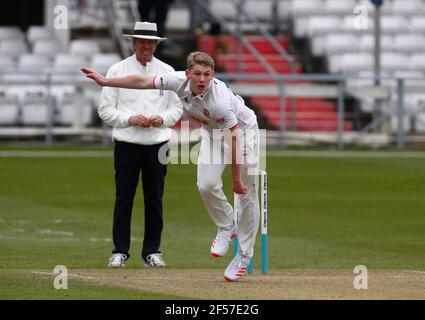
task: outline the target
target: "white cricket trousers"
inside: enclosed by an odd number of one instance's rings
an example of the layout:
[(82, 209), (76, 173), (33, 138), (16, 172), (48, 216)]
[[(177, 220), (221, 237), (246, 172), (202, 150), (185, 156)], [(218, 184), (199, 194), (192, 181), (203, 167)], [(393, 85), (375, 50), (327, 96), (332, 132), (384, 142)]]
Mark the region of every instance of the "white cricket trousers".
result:
[(239, 253), (249, 257), (253, 256), (254, 245), (259, 225), (258, 186), (259, 133), (258, 132), (258, 126), (252, 127), (254, 128), (241, 130), (244, 137), (241, 141), (241, 150), (243, 150), (243, 162), (241, 176), (242, 180), (248, 191), (246, 194), (238, 194), (234, 193), (234, 206), (233, 209), (222, 189), (223, 185), (222, 180), (222, 176), (227, 164), (231, 164), (231, 145), (222, 142), (222, 139), (202, 128), (202, 137), (198, 160), (197, 175), (197, 186), (206, 208), (213, 222), (219, 227), (231, 227), (235, 221), (237, 225), (238, 247)]

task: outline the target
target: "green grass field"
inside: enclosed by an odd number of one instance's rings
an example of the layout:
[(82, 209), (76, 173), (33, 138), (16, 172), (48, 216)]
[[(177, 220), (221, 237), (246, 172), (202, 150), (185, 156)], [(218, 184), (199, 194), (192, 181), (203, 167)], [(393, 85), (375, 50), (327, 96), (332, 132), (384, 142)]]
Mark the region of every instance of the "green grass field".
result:
[[(304, 268), (349, 268), (364, 263), (368, 268), (425, 270), (425, 158), (362, 158), (268, 157), (267, 164), (269, 183), (269, 268), (281, 269)], [(64, 265), (71, 269), (105, 268), (112, 249), (111, 231), (112, 227), (112, 211), (114, 200), (113, 162), (112, 157), (87, 158), (83, 157), (0, 157), (0, 299), (134, 299), (181, 299), (178, 297), (121, 289), (79, 283), (76, 290), (68, 290), (65, 294), (53, 289), (51, 282), (29, 275), (25, 276), (13, 270), (44, 270), (52, 272), (55, 265)], [(201, 202), (196, 187), (196, 168), (192, 165), (170, 165), (168, 169), (164, 207), (165, 223), (161, 248), (168, 267), (175, 269), (198, 268), (225, 268), (229, 259), (217, 261), (209, 257), (209, 247), (216, 230)], [(133, 211), (131, 259), (127, 261), (127, 268), (143, 268), (140, 256), (143, 233), (143, 198), (139, 187)], [(255, 266), (259, 269), (260, 241), (257, 241)], [(224, 181), (228, 195), (230, 178), (227, 170)], [(60, 147), (53, 150), (72, 150), (72, 147)], [(3, 151), (11, 148), (2, 146)]]

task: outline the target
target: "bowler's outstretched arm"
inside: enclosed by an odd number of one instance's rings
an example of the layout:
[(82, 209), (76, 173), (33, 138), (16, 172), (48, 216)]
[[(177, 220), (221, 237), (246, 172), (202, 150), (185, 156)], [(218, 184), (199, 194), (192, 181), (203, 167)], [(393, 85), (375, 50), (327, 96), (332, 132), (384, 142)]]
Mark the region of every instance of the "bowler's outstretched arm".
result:
[(80, 70), (85, 73), (87, 77), (97, 82), (100, 86), (117, 87), (121, 88), (138, 89), (155, 89), (153, 82), (155, 77), (155, 76), (130, 75), (129, 76), (112, 78), (107, 78), (98, 73), (90, 68), (82, 67)]

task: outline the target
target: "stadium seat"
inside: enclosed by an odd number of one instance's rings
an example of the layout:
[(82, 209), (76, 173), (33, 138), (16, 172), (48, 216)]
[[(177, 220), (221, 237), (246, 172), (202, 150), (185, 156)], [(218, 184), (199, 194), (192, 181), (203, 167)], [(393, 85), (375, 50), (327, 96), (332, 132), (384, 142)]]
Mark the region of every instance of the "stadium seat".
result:
[(363, 53), (347, 53), (349, 54), (345, 54), (342, 56), (341, 65), (341, 70), (345, 73), (355, 73), (366, 70), (371, 70), (373, 67), (373, 57), (371, 54)]
[(27, 32), (27, 37), (28, 41), (32, 44), (36, 42), (36, 41), (45, 40), (52, 40), (54, 36), (50, 29), (48, 27), (42, 26), (30, 26)]
[(313, 36), (323, 34), (327, 34), (336, 30), (339, 30), (342, 24), (342, 22), (341, 18), (333, 16), (313, 16), (308, 19), (307, 26), (307, 33), (309, 36)]
[(409, 28), (410, 32), (417, 33), (425, 33), (425, 16), (413, 16), (412, 18), (411, 16)]
[(61, 45), (57, 41), (53, 40), (39, 40), (34, 43), (33, 48), (33, 54), (44, 55), (49, 57), (53, 57), (58, 54), (64, 52), (64, 51)]
[(325, 14), (332, 15), (348, 15), (353, 14), (353, 10), (357, 3), (355, 0), (326, 0), (324, 6)]
[[(29, 94), (24, 97), (22, 104), (22, 115), (21, 120), (24, 125), (46, 125), (48, 117), (48, 105), (49, 101), (46, 94)], [(53, 119), (54, 121), (55, 112), (53, 109)], [(54, 104), (52, 104), (52, 108), (54, 108)]]
[(236, 6), (234, 2), (233, 1), (221, 0), (217, 0), (213, 1), (210, 1), (210, 9), (213, 14), (223, 18), (228, 19), (234, 20), (237, 16)]
[(16, 97), (12, 96), (4, 96), (0, 95), (0, 125), (15, 125), (18, 123), (19, 117), (19, 107), (18, 102)]
[(54, 59), (54, 70), (55, 74), (52, 76), (53, 82), (66, 82), (83, 79), (85, 78), (81, 76), (79, 69), (82, 66), (88, 65), (88, 60), (83, 56), (76, 55), (70, 54), (58, 54)]
[(58, 124), (63, 125), (79, 127), (84, 126), (90, 125), (92, 123), (93, 113), (94, 111), (91, 104), (89, 100), (80, 93), (68, 93), (70, 94), (65, 94), (57, 100), (57, 120)]
[[(362, 36), (361, 35), (359, 43), (360, 43), (360, 50), (363, 51), (367, 53), (370, 53), (374, 51), (375, 47), (375, 39), (373, 35), (371, 34), (366, 34)], [(382, 35), (381, 38), (381, 50), (390, 51), (394, 49), (394, 39), (392, 36), (388, 35)]]
[(118, 54), (112, 53), (108, 54), (94, 54), (91, 59), (90, 64), (91, 67), (98, 72), (104, 74), (106, 74), (107, 70), (114, 64), (120, 61), (122, 59), (121, 58)]
[(12, 69), (12, 70), (17, 67), (17, 62), (13, 57), (9, 56), (0, 56), (0, 70), (8, 70)]
[(170, 9), (167, 14), (166, 25), (166, 29), (168, 30), (179, 31), (189, 31), (190, 29), (190, 12), (191, 11), (186, 8), (170, 8)]
[(70, 48), (69, 53), (77, 55), (80, 55), (88, 57), (101, 52), (101, 49), (99, 43), (93, 40), (72, 40), (70, 46)]
[(410, 69), (413, 70), (425, 71), (425, 54), (423, 53), (418, 53), (416, 54), (412, 54), (410, 57), (410, 61), (409, 66), (410, 64)]
[(326, 36), (324, 40), (324, 47), (328, 55), (332, 54), (349, 52), (358, 46), (359, 40), (358, 36), (351, 34), (331, 34)]
[(420, 0), (394, 0), (392, 8), (394, 14), (404, 15), (425, 14), (425, 4)]
[(387, 33), (393, 34), (407, 32), (409, 29), (409, 25), (408, 21), (404, 17), (397, 15), (392, 15), (390, 16), (382, 16), (381, 19), (381, 26), (382, 32)]
[(244, 9), (249, 15), (255, 18), (260, 21), (268, 20), (271, 19), (271, 18), (273, 14), (272, 1), (268, 0), (263, 1), (253, 0), (246, 0)]
[(24, 36), (23, 33), (18, 27), (14, 26), (0, 26), (0, 41), (7, 40), (23, 40)]
[(17, 57), (22, 54), (24, 53), (28, 53), (28, 48), (25, 42), (21, 39), (22, 40), (4, 40), (0, 41), (0, 55), (5, 55)]
[(3, 80), (6, 82), (17, 82), (32, 83), (42, 81), (46, 81), (47, 77), (43, 72), (47, 71), (51, 67), (51, 63), (48, 57), (44, 56), (29, 54), (22, 54), (19, 58), (18, 65), (18, 69), (19, 73), (12, 73), (4, 75)]
[(290, 7), (291, 14), (295, 17), (308, 16), (315, 15), (319, 15), (323, 13), (324, 7), (324, 2), (321, 0), (311, 0), (307, 1), (303, 0), (292, 0)]
[(381, 66), (382, 70), (392, 71), (396, 71), (405, 70), (409, 64), (409, 57), (406, 55), (398, 53), (384, 52), (381, 55)]
[(52, 65), (50, 61), (47, 57), (43, 55), (31, 54), (24, 54), (19, 57), (19, 61), (18, 66), (20, 70), (42, 70), (48, 68)]
[(425, 51), (425, 36), (420, 34), (402, 33), (404, 34), (397, 34), (394, 38), (394, 49), (395, 49), (400, 52), (408, 53), (423, 52)]

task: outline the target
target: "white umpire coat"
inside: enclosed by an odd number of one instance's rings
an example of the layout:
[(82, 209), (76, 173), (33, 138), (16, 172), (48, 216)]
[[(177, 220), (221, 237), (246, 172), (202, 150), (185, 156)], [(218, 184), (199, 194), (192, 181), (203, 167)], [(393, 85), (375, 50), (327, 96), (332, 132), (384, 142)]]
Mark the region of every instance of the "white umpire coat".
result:
[[(101, 119), (108, 125), (113, 127), (112, 136), (114, 140), (143, 145), (152, 145), (164, 142), (171, 138), (171, 130), (169, 127), (174, 125), (181, 117), (183, 110), (181, 101), (173, 91), (167, 90), (147, 90), (127, 89), (108, 87), (103, 87), (101, 95), (101, 101), (98, 109), (98, 113)], [(107, 73), (106, 77), (119, 77), (136, 74), (147, 75), (153, 75), (175, 71), (171, 66), (153, 57), (153, 59), (144, 66), (138, 62), (135, 54), (111, 66)], [(162, 117), (164, 121), (163, 125), (157, 128), (153, 127), (147, 128), (138, 127), (129, 125), (128, 120), (131, 116), (141, 114), (147, 117), (154, 115), (158, 115)]]

